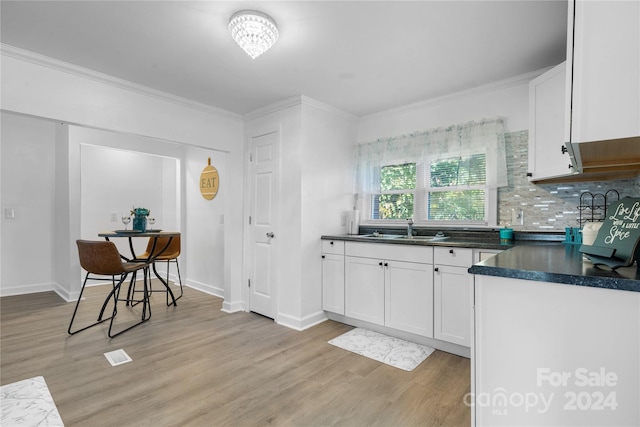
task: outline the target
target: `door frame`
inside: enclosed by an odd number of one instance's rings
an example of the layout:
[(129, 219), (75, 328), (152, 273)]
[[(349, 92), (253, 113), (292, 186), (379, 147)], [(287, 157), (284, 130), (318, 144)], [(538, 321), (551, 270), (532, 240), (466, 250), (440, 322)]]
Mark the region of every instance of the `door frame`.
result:
[[(276, 181), (275, 185), (280, 197), (281, 181), (280, 183), (281, 169), (281, 131), (280, 126), (272, 127), (262, 127), (253, 129), (245, 133), (244, 161), (246, 165), (244, 183), (243, 236), (243, 248), (242, 293), (241, 293), (244, 304), (244, 312), (251, 312), (250, 300), (251, 292), (249, 286), (249, 280), (251, 276), (253, 257), (251, 253), (252, 247), (252, 240), (251, 225), (249, 223), (249, 218), (253, 212), (253, 189), (252, 175), (253, 165), (251, 161), (251, 157), (253, 149), (252, 139), (270, 134), (275, 134), (276, 156)], [(274, 232), (277, 236), (273, 241), (277, 261), (274, 267), (275, 284), (273, 290), (273, 297), (271, 303), (271, 309), (273, 316), (273, 320), (277, 322), (278, 308), (278, 282), (280, 275), (280, 249), (279, 244), (280, 220), (279, 215), (274, 215)], [(276, 211), (278, 212), (281, 204), (279, 201)]]

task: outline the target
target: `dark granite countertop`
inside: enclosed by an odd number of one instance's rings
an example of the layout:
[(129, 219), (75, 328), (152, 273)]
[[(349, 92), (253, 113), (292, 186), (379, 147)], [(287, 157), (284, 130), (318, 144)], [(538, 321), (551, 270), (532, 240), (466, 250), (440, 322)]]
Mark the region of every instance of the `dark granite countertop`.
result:
[[(558, 283), (574, 285), (640, 292), (640, 273), (635, 265), (613, 271), (595, 266), (579, 252), (580, 245), (563, 243), (565, 235), (556, 233), (514, 232), (515, 239), (507, 242), (499, 240), (499, 230), (479, 231), (455, 231), (447, 230), (445, 239), (430, 240), (422, 238), (407, 239), (392, 233), (384, 234), (378, 237), (363, 235), (332, 235), (322, 236), (322, 240), (336, 240), (391, 244), (460, 247), (479, 249), (502, 250), (500, 253), (471, 267), (468, 271), (473, 274)], [(435, 232), (425, 232), (422, 236), (433, 236)]]
[(350, 241), (364, 243), (373, 243), (396, 244), (408, 245), (429, 246), (439, 246), (460, 247), (484, 249), (493, 249), (502, 250), (511, 248), (515, 245), (513, 241), (501, 242), (499, 238), (488, 238), (484, 239), (480, 238), (469, 238), (447, 237), (443, 239), (433, 240), (425, 240), (418, 238), (411, 239), (395, 236), (391, 237), (388, 235), (384, 237), (368, 237), (357, 235), (328, 235), (321, 238), (324, 240), (335, 240)]
[(630, 267), (620, 268), (615, 271), (604, 268), (596, 267), (579, 252), (580, 245), (557, 243), (544, 245), (517, 245), (471, 267), (468, 271), (473, 274), (558, 283), (581, 286), (640, 292), (640, 274), (635, 264)]
[(514, 232), (514, 240), (502, 241), (499, 236), (499, 229), (473, 230), (444, 230), (445, 238), (438, 238), (431, 240), (440, 229), (419, 229), (417, 235), (412, 238), (407, 238), (405, 229), (395, 229), (387, 230), (374, 238), (374, 229), (361, 229), (361, 235), (328, 235), (322, 236), (322, 240), (336, 240), (375, 243), (432, 246), (463, 247), (477, 249), (506, 250), (522, 244), (534, 245), (539, 244), (547, 244), (551, 242), (560, 242), (564, 240), (564, 234), (554, 233), (522, 232)]

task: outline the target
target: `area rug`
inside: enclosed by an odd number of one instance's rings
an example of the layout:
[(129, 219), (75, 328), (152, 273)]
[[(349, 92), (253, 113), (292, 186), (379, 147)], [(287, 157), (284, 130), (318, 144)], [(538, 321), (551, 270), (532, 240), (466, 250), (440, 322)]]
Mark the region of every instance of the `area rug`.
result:
[(328, 343), (341, 348), (403, 370), (408, 371), (412, 371), (430, 355), (436, 350), (425, 346), (360, 328), (356, 328), (329, 341)]
[(64, 426), (49, 390), (43, 377), (40, 376), (5, 385), (0, 387), (0, 425), (9, 427), (12, 426), (39, 426), (62, 427)]

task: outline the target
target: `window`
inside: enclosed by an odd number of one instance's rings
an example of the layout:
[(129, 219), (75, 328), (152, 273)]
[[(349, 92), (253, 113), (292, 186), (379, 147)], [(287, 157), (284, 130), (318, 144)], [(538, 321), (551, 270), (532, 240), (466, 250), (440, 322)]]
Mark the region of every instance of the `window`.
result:
[(354, 178), (354, 192), (355, 204), (362, 213), (362, 221), (384, 224), (403, 223), (410, 217), (419, 223), (462, 225), (497, 225), (497, 200), (498, 188), (506, 186), (508, 182), (503, 118), (469, 122), (392, 137), (380, 138), (372, 142), (357, 144), (355, 151)]
[(417, 221), (428, 221), (478, 223), (486, 222), (486, 211), (488, 191), (486, 187), (486, 154), (472, 154), (462, 157), (439, 158), (423, 163), (407, 163), (382, 166), (377, 170), (380, 192), (371, 196), (371, 220), (404, 220), (412, 217)]
[(416, 163), (405, 163), (407, 164), (383, 166), (379, 170), (380, 189), (381, 193), (372, 196), (372, 219), (406, 219), (414, 216), (414, 206), (416, 182)]
[(427, 190), (428, 194), (426, 207), (428, 220), (453, 221), (485, 221), (486, 169), (486, 156), (482, 154), (476, 154), (465, 157), (452, 158), (434, 161), (430, 163)]

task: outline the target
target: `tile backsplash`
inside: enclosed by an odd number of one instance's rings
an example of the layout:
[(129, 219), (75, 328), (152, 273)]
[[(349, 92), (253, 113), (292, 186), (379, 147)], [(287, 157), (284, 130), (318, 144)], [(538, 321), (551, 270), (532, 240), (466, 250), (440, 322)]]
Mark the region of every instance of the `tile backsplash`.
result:
[[(587, 192), (603, 194), (612, 189), (618, 191), (621, 198), (628, 196), (640, 197), (640, 177), (632, 179), (554, 184), (534, 184), (529, 182), (527, 177), (528, 161), (528, 131), (519, 131), (506, 134), (506, 149), (509, 186), (499, 189), (498, 196), (499, 209), (498, 220), (500, 225), (508, 225), (517, 230), (538, 231), (564, 231), (565, 227), (578, 227), (580, 197), (582, 193)], [(523, 225), (512, 224), (512, 213), (513, 209), (522, 209), (523, 215)]]

